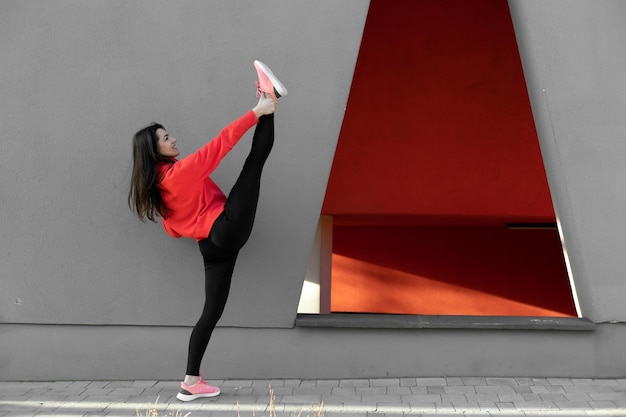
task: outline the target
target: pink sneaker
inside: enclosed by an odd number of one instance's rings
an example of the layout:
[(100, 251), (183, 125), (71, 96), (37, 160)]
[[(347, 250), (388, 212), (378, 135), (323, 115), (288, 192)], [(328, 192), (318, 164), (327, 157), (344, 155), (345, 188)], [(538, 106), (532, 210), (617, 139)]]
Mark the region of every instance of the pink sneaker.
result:
[(200, 375), (198, 383), (192, 386), (188, 385), (181, 381), (181, 390), (176, 396), (178, 400), (185, 401), (191, 401), (203, 397), (212, 397), (220, 395), (220, 389), (217, 387), (209, 385), (204, 380)]
[(270, 94), (275, 102), (281, 97), (287, 96), (288, 92), (286, 87), (279, 81), (269, 68), (263, 63), (255, 59), (254, 64), (258, 75), (257, 88), (257, 97), (262, 92)]

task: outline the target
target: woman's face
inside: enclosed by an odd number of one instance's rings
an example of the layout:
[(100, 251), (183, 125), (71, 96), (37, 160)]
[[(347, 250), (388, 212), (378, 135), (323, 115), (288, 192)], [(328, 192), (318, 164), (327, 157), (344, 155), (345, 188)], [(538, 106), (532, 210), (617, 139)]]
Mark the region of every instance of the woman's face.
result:
[(156, 132), (158, 138), (157, 149), (162, 156), (176, 158), (180, 153), (176, 146), (177, 140), (169, 135), (164, 129), (159, 128)]

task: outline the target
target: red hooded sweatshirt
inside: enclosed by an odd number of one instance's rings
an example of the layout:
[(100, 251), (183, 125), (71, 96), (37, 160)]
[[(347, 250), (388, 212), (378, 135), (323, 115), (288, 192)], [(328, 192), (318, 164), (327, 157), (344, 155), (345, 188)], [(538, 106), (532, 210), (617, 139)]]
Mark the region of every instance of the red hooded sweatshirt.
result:
[(224, 128), (218, 135), (197, 151), (180, 160), (173, 158), (171, 162), (163, 162), (158, 165), (160, 179), (157, 185), (168, 211), (168, 218), (162, 220), (163, 226), (168, 234), (176, 238), (184, 237), (193, 238), (198, 241), (207, 238), (215, 219), (222, 213), (227, 197), (209, 177), (226, 154), (232, 149), (248, 130), (259, 121), (251, 109), (241, 117)]

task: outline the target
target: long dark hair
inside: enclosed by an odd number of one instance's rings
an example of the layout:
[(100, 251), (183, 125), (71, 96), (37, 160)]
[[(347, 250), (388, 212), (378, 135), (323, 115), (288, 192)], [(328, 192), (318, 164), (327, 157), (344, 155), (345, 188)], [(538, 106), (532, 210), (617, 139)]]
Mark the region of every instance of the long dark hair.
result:
[(167, 219), (167, 208), (157, 187), (159, 171), (157, 166), (159, 162), (167, 162), (171, 160), (161, 155), (158, 151), (158, 137), (156, 133), (158, 129), (165, 129), (161, 124), (153, 123), (148, 126), (138, 131), (133, 138), (133, 165), (128, 198), (128, 204), (132, 211), (134, 210), (141, 221), (145, 221), (145, 217), (151, 221), (155, 222), (156, 215)]

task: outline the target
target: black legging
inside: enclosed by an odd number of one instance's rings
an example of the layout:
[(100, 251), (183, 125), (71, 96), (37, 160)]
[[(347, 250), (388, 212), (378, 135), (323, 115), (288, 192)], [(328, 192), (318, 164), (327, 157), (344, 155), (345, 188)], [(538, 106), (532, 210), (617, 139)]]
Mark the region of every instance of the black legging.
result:
[(245, 162), (241, 172), (227, 199), (224, 210), (214, 223), (207, 239), (199, 241), (200, 250), (204, 260), (205, 278), (205, 302), (202, 314), (192, 331), (189, 343), (187, 375), (199, 375), (201, 361), (213, 331), (224, 310), (238, 253), (248, 239), (252, 230), (259, 196), (261, 175), (266, 160), (272, 148), (274, 140), (274, 114), (260, 117), (253, 136), (251, 151)]

